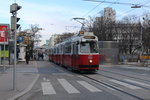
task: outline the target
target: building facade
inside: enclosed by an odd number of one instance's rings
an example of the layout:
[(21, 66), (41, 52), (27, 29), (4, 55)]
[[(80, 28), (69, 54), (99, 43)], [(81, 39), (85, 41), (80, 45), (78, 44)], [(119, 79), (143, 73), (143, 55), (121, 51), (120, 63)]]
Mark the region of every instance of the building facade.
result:
[(116, 18), (116, 11), (109, 7), (105, 8), (104, 9), (104, 17), (105, 21), (108, 21), (115, 22)]

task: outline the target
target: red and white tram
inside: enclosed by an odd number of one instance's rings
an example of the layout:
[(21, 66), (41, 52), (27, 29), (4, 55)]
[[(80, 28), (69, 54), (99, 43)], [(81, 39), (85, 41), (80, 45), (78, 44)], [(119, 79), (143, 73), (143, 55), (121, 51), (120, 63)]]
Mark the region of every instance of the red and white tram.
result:
[(82, 32), (82, 34), (79, 34), (70, 38), (67, 40), (59, 44), (58, 44), (54, 47), (49, 49), (49, 60), (54, 62), (55, 63), (65, 66), (74, 70), (83, 71), (97, 71), (99, 68), (99, 60), (98, 43), (98, 38), (92, 33), (94, 32)]

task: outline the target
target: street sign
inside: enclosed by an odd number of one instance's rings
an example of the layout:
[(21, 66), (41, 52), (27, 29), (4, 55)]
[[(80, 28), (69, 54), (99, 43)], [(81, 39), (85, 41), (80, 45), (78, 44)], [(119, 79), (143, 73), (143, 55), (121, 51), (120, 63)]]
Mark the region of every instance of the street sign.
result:
[(0, 24), (0, 44), (4, 44), (4, 41), (7, 45), (8, 43), (8, 39), (9, 29), (9, 25), (7, 24)]
[(17, 38), (17, 42), (19, 42), (19, 43), (23, 42), (23, 37), (22, 36), (18, 36)]

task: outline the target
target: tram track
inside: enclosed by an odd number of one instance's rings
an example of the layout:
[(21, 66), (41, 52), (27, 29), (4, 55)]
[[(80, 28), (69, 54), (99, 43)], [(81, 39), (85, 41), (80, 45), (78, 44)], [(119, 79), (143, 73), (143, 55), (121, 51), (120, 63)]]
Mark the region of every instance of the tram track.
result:
[(137, 84), (127, 82), (113, 77), (101, 74), (98, 73), (98, 75), (111, 79), (113, 79), (121, 82), (128, 83), (132, 85), (137, 86), (146, 90), (150, 91), (150, 88), (147, 88)]
[[(142, 79), (144, 78), (135, 77), (123, 74), (110, 71), (101, 69), (102, 72), (107, 72), (108, 73), (115, 74), (123, 76), (134, 79), (136, 79), (147, 82), (150, 82), (150, 80)], [(98, 74), (100, 74), (99, 72)], [(102, 73), (101, 75), (103, 75)]]
[(111, 88), (118, 91), (127, 95), (138, 100), (146, 100), (138, 96), (128, 92), (121, 89), (106, 82), (89, 77), (91, 76), (85, 75), (80, 75), (86, 78), (91, 80), (97, 84), (102, 84), (103, 85)]
[[(90, 80), (96, 84), (98, 85), (107, 87), (113, 89), (111, 90), (115, 90), (128, 96), (137, 100), (145, 100), (145, 99), (141, 97), (127, 91), (115, 86), (116, 85), (113, 85), (107, 82), (105, 82), (101, 80), (97, 80), (96, 78), (91, 78), (93, 77), (89, 76), (94, 74), (89, 74), (87, 75), (82, 73), (82, 75), (81, 73), (80, 76), (81, 76)], [(120, 81), (122, 80), (119, 80), (113, 77), (104, 75), (102, 74), (97, 73), (96, 75), (99, 75), (110, 79), (114, 79)], [(65, 72), (72, 74), (76, 76), (77, 75), (79, 75), (79, 74), (79, 73), (73, 72), (71, 72), (61, 67)], [(140, 86), (138, 86), (145, 89), (149, 91), (150, 91), (150, 89)], [(61, 66), (56, 66), (59, 67)]]

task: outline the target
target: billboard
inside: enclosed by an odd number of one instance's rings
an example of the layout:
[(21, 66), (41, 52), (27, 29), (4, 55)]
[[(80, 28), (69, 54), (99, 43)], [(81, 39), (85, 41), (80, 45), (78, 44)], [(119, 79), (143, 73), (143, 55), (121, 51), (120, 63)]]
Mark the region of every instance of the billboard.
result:
[(10, 29), (9, 30), (9, 25), (7, 24), (0, 24), (0, 44), (2, 44), (7, 43), (8, 45), (8, 36)]

